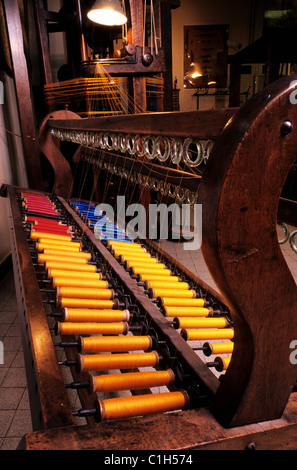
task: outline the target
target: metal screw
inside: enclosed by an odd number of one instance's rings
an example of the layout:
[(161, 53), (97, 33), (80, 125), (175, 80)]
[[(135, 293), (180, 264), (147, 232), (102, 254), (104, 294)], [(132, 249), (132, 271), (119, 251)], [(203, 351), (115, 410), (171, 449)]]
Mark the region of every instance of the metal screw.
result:
[(284, 137), (291, 133), (292, 131), (292, 125), (291, 121), (288, 120), (284, 122), (281, 127), (281, 135)]
[(246, 450), (256, 450), (256, 446), (255, 442), (253, 442), (249, 443), (246, 447)]

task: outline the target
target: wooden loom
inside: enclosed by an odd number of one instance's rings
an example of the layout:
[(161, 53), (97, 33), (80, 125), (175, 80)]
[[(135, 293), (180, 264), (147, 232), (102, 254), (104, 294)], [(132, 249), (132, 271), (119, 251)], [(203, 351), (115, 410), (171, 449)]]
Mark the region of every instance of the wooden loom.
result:
[[(56, 178), (54, 194), (50, 195), (67, 224), (73, 226), (73, 237), (82, 241), (85, 250), (92, 252), (92, 260), (113, 283), (114, 289), (118, 289), (120, 303), (138, 314), (134, 327), (144, 317), (156, 350), (164, 361), (163, 368), (170, 366), (177, 378), (173, 389), (184, 390), (190, 401), (184, 409), (170, 413), (95, 423), (94, 394), (78, 389), (87, 424), (76, 427), (56, 356), (44, 306), (40, 274), (34, 265), (25, 232), (20, 188), (6, 187), (2, 191), (9, 199), (13, 259), (34, 432), (25, 435), (25, 445), (27, 449), (223, 449), (296, 449), (296, 407), (296, 365), (290, 361), (291, 345), (297, 338), (297, 326), (294, 321), (297, 305), (296, 285), (281, 253), (276, 234), (276, 223), (281, 190), (287, 175), (296, 158), (296, 108), (290, 101), (292, 76), (274, 83), (255, 96), (239, 110), (209, 111), (190, 113), (165, 113), (89, 119), (78, 119), (66, 110), (47, 118), (41, 130), (41, 144), (53, 167)], [(198, 193), (197, 202), (203, 205), (203, 253), (207, 264), (222, 294), (218, 294), (159, 248), (153, 241), (146, 240), (144, 245), (153, 257), (157, 257), (188, 283), (219, 312), (218, 316), (231, 316), (234, 333), (234, 348), (229, 366), (219, 380), (162, 313), (158, 304), (151, 300), (141, 286), (105, 243), (98, 240), (91, 229), (68, 202), (70, 167), (56, 148), (54, 159), (51, 152), (58, 133), (65, 140), (69, 129), (79, 131), (82, 138), (101, 132), (117, 131), (122, 134), (159, 135), (184, 138), (213, 139), (215, 143), (201, 179), (185, 172), (180, 173), (180, 184), (193, 194)], [(153, 175), (175, 185), (178, 170), (135, 159), (117, 153), (107, 154), (106, 150), (97, 157), (108, 169), (112, 161), (126, 169)], [(86, 382), (88, 373), (80, 373), (71, 365), (74, 382)], [(65, 348), (68, 360), (77, 361), (77, 346)], [(92, 140), (82, 140), (82, 147), (92, 145)]]

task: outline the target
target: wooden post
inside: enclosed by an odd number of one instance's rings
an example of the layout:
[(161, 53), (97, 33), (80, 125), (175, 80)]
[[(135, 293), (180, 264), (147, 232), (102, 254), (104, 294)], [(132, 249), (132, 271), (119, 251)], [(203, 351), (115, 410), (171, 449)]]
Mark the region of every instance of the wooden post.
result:
[[(83, 30), (81, 3), (81, 1), (80, 0), (76, 0), (75, 5), (76, 3), (76, 10), (77, 22), (79, 38), (81, 61), (84, 62), (88, 61), (88, 53), (87, 46)], [(86, 109), (88, 116), (91, 116), (92, 109), (91, 102), (88, 96), (85, 97)]]
[(43, 69), (44, 83), (47, 84), (52, 83), (52, 73), (50, 59), (49, 43), (47, 30), (46, 25), (45, 13), (42, 0), (34, 0), (34, 11), (36, 20), (39, 43), (40, 48), (42, 65)]
[(207, 164), (199, 190), (198, 203), (203, 204), (203, 240), (202, 249), (205, 260), (218, 287), (227, 300), (231, 310), (234, 327), (234, 350), (230, 364), (215, 397), (215, 412), (221, 423), (232, 426), (280, 418), (297, 378), (297, 366), (290, 361), (291, 343), (297, 339), (297, 324), (295, 320), (297, 309), (297, 296), (296, 285), (282, 254), (277, 237), (276, 222), (280, 194), (288, 173), (296, 159), (297, 130), (295, 125), (297, 109), (290, 101), (291, 83), (297, 75), (291, 75), (265, 88), (242, 106), (217, 140)]
[[(131, 23), (132, 25), (132, 41), (135, 46), (143, 46), (143, 37), (144, 33), (143, 28), (143, 3), (139, 1), (137, 2), (130, 0)], [(145, 113), (147, 109), (146, 98), (146, 82), (145, 75), (133, 75), (132, 82), (133, 80), (133, 94), (135, 109), (135, 113), (137, 113), (137, 109), (141, 109), (141, 112)]]
[[(143, 39), (144, 35), (143, 26), (144, 17), (143, 12), (143, 3), (139, 1), (137, 2), (130, 0), (130, 6), (132, 30), (132, 41), (135, 46), (143, 46)], [(147, 111), (146, 92), (146, 79), (145, 75), (139, 75), (137, 74), (132, 76), (133, 88), (134, 108), (136, 113), (140, 112), (144, 113)], [(150, 190), (144, 187), (139, 186), (139, 192), (140, 194), (139, 199), (141, 204), (145, 207), (146, 213), (146, 222), (147, 234), (148, 232), (148, 222), (149, 206), (151, 199)], [(136, 111), (140, 109), (142, 111)]]
[(81, 55), (81, 59), (82, 61), (86, 61), (88, 60), (88, 56), (87, 47), (83, 31), (82, 22), (82, 17), (81, 4), (80, 0), (76, 0), (76, 7), (77, 19), (79, 38)]
[[(39, 40), (40, 57), (42, 66), (43, 76), (43, 80), (44, 84), (49, 84), (53, 82), (52, 77), (52, 72), (50, 60), (50, 56), (49, 41), (46, 23), (45, 13), (42, 0), (34, 0), (34, 11), (37, 28), (38, 42)], [(46, 102), (44, 93), (43, 92), (44, 99), (44, 103), (46, 111), (49, 112), (53, 111), (56, 108), (52, 102), (51, 104)]]
[(161, 46), (164, 50), (165, 62), (165, 70), (162, 75), (164, 82), (164, 93), (162, 102), (159, 106), (158, 111), (173, 111), (173, 91), (172, 68), (172, 28), (171, 9), (171, 5), (162, 2), (158, 2), (158, 9), (154, 10), (158, 12), (157, 20), (158, 18), (159, 27), (157, 31), (157, 35), (161, 38)]
[(40, 159), (37, 140), (34, 112), (32, 100), (26, 59), (24, 50), (22, 28), (18, 4), (17, 0), (4, 0), (4, 4), (7, 28), (8, 35), (10, 46), (11, 57), (13, 68), (16, 92), (24, 152), (29, 186), (34, 189), (42, 189), (42, 181), (40, 165)]

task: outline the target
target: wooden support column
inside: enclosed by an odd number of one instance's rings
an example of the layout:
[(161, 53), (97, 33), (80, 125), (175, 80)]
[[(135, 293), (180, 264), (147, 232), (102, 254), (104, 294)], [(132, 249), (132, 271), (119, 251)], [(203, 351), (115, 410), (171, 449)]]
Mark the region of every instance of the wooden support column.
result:
[(165, 70), (162, 75), (164, 82), (164, 93), (162, 101), (162, 108), (158, 109), (158, 111), (173, 111), (173, 99), (172, 61), (172, 29), (171, 6), (165, 3), (158, 2), (158, 9), (156, 13), (157, 24), (159, 23), (159, 27), (157, 26), (157, 34), (161, 39), (160, 46), (164, 49), (165, 65)]
[(45, 11), (43, 7), (43, 0), (34, 0), (34, 11), (36, 20), (38, 37), (39, 41), (41, 56), (42, 65), (43, 69), (44, 83), (47, 84), (52, 83), (52, 73), (50, 59), (49, 42), (47, 29), (46, 24)]
[[(81, 1), (80, 0), (76, 0), (75, 4), (76, 6), (77, 25), (78, 29), (79, 41), (80, 47), (81, 61), (84, 62), (88, 61), (88, 51), (86, 42), (83, 30), (81, 3)], [(92, 109), (91, 104), (91, 102), (88, 96), (85, 96), (86, 109), (88, 116), (91, 116)]]
[(19, 9), (17, 0), (4, 0), (3, 2), (5, 11), (7, 30), (10, 46), (11, 57), (13, 68), (20, 123), (25, 160), (29, 185), (32, 189), (42, 189), (42, 183), (39, 152), (38, 148), (33, 106), (29, 81), (27, 65), (24, 48), (21, 22)]
[(80, 0), (76, 0), (76, 7), (77, 21), (79, 37), (80, 48), (81, 56), (81, 60), (83, 61), (87, 61), (88, 59), (88, 54), (86, 42), (83, 31), (82, 22), (82, 15), (81, 4)]
[[(143, 3), (139, 1), (138, 2), (130, 1), (131, 22), (132, 26), (132, 41), (135, 46), (143, 46), (143, 37), (144, 33), (143, 28), (143, 23), (144, 19), (143, 14)], [(139, 108), (142, 112), (146, 112), (147, 108), (146, 99), (146, 82), (145, 75), (133, 75), (132, 82), (133, 80), (133, 94), (135, 110), (135, 113), (139, 112)]]
[[(143, 46), (143, 37), (144, 33), (143, 28), (144, 17), (143, 12), (143, 3), (141, 2), (130, 1), (130, 7), (132, 30), (132, 41), (135, 46)], [(133, 84), (134, 112), (137, 113), (141, 112), (143, 113), (147, 112), (146, 92), (146, 79), (145, 75), (133, 74), (132, 79)], [(148, 234), (149, 222), (148, 213), (149, 215), (149, 206), (151, 199), (150, 190), (144, 187), (139, 186), (139, 202), (145, 207), (146, 213), (146, 228)]]
[[(40, 52), (40, 56), (42, 68), (43, 76), (43, 84), (49, 84), (53, 82), (52, 77), (52, 72), (50, 60), (50, 56), (49, 41), (46, 22), (45, 13), (42, 0), (34, 0), (34, 11), (37, 28), (37, 32)], [(55, 108), (54, 104), (48, 104), (44, 98), (45, 104), (45, 108), (47, 112), (52, 112)]]

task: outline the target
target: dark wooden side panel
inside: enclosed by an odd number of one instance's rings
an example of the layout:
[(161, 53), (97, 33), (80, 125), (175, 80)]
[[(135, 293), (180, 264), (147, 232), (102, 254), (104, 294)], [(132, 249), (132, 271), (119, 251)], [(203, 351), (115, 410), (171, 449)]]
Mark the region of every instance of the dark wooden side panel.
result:
[(19, 314), (21, 328), (30, 404), (33, 429), (40, 430), (72, 425), (73, 419), (61, 373), (57, 361), (55, 351), (35, 273), (31, 257), (23, 228), (22, 221), (14, 189), (7, 186), (7, 194), (9, 201), (9, 213), (12, 254)]
[(278, 418), (282, 414), (297, 376), (297, 366), (290, 362), (290, 343), (297, 339), (297, 291), (295, 283), (281, 252), (276, 233), (276, 221), (280, 194), (288, 173), (296, 158), (297, 132), (296, 122), (297, 106), (290, 103), (289, 96), (293, 89), (290, 85), (295, 76), (290, 76), (273, 84), (254, 97), (240, 109), (216, 142), (200, 186), (198, 202), (203, 204), (203, 253), (211, 273), (231, 306), (235, 333), (234, 342), (235, 346), (230, 365), (215, 397), (217, 417), (226, 425), (237, 425)]

